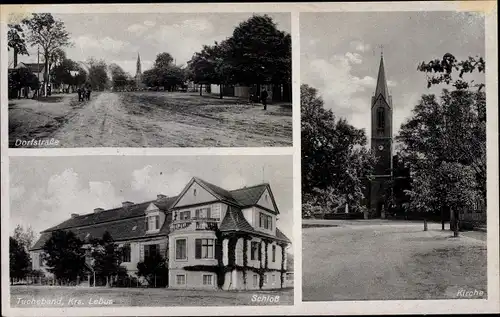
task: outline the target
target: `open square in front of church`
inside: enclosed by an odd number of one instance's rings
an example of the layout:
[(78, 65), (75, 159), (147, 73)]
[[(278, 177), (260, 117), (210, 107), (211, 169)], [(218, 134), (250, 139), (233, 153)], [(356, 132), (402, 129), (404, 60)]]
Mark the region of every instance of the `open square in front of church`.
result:
[(30, 144), (17, 144), (16, 141), (52, 139), (59, 141), (56, 147), (111, 147), (115, 146), (138, 147), (155, 147), (216, 146), (220, 147), (245, 146), (292, 146), (292, 111), (291, 104), (282, 103), (269, 105), (265, 112), (260, 104), (253, 104), (234, 97), (219, 98), (215, 96), (201, 96), (197, 93), (181, 92), (107, 92), (95, 93), (90, 101), (78, 102), (75, 94), (60, 95), (46, 98), (40, 102), (29, 99), (9, 100), (9, 142), (11, 147), (30, 147)]
[(441, 225), (437, 223), (429, 223), (429, 231), (423, 231), (423, 222), (417, 222), (382, 220), (303, 220), (303, 301), (368, 300), (452, 299), (487, 298), (486, 233), (475, 231), (461, 233), (460, 238), (453, 238), (450, 230), (441, 231)]

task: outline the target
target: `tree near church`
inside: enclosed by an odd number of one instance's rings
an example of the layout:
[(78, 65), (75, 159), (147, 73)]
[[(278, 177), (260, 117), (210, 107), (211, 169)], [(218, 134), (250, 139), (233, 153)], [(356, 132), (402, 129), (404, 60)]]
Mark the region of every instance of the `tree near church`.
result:
[(123, 89), (129, 85), (129, 75), (118, 65), (114, 63), (113, 63), (109, 65), (109, 68), (111, 76), (111, 83), (114, 89), (120, 90)]
[(25, 247), (22, 242), (13, 237), (9, 237), (9, 269), (11, 284), (13, 284), (15, 280), (23, 279), (27, 276), (31, 269), (31, 260)]
[(165, 90), (172, 91), (178, 86), (184, 83), (185, 79), (185, 70), (178, 66), (173, 64), (173, 59), (171, 55), (166, 52), (157, 54), (153, 68), (145, 71), (142, 76), (143, 80), (143, 83), (150, 87), (155, 87), (159, 86), (164, 87)]
[[(443, 222), (445, 213), (451, 210), (453, 215), (458, 215), (459, 210), (470, 207), (470, 201), (477, 199), (486, 200), (486, 134), (485, 97), (484, 92), (461, 89), (452, 91), (444, 90), (439, 100), (433, 95), (423, 95), (420, 101), (413, 110), (412, 116), (401, 126), (400, 133), (397, 139), (401, 145), (400, 153), (410, 165), (413, 180), (412, 189), (408, 192), (411, 197), (410, 206), (416, 210), (431, 212), (440, 212)], [(456, 193), (462, 191), (463, 199), (458, 199)], [(455, 223), (458, 219), (458, 216), (452, 219)], [(452, 227), (457, 226), (453, 222)], [(459, 178), (467, 181), (462, 182)]]
[(329, 213), (347, 203), (353, 210), (364, 211), (363, 201), (365, 189), (365, 181), (370, 175), (376, 160), (366, 147), (367, 141), (364, 130), (357, 129), (349, 124), (345, 119), (336, 119), (331, 110), (325, 110), (323, 101), (317, 94), (317, 90), (307, 85), (301, 85), (301, 92), (302, 181), (303, 205), (303, 216), (307, 217), (315, 212), (320, 211)]
[(47, 242), (43, 245), (44, 255), (44, 259), (49, 272), (53, 273), (58, 280), (66, 284), (76, 281), (78, 277), (83, 275), (85, 267), (85, 252), (83, 248), (83, 241), (79, 240), (74, 233), (70, 231), (57, 230), (51, 233), (51, 236)]
[(65, 47), (71, 46), (70, 37), (65, 27), (64, 22), (58, 19), (56, 19), (49, 13), (33, 13), (31, 18), (23, 20), (23, 24), (28, 28), (29, 32), (27, 39), (28, 43), (35, 46), (40, 46), (45, 65), (44, 70), (44, 95), (46, 95), (47, 91), (49, 64), (50, 59), (55, 50)]
[[(480, 92), (485, 85), (484, 83), (474, 83), (474, 81), (468, 81), (464, 80), (464, 75), (472, 73), (476, 71), (480, 73), (485, 73), (485, 60), (479, 56), (474, 57), (470, 56), (465, 60), (458, 60), (452, 53), (447, 53), (440, 59), (435, 59), (428, 62), (423, 62), (418, 65), (417, 70), (428, 74), (427, 78), (428, 88), (434, 85), (443, 83), (447, 84), (451, 84), (457, 89), (467, 89), (470, 87), (476, 87)], [(458, 73), (458, 78), (454, 77), (454, 73)]]
[(122, 249), (113, 241), (112, 237), (107, 230), (100, 239), (96, 239), (92, 241), (92, 250), (91, 254), (94, 261), (92, 265), (97, 277), (106, 279), (106, 285), (110, 287), (111, 281), (113, 276), (117, 276), (122, 273), (124, 269), (121, 265), (122, 261)]

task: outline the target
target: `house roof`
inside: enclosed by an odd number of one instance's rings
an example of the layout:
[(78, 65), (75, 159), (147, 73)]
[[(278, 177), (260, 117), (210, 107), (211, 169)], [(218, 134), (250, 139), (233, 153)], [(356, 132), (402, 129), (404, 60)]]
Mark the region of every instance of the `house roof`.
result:
[[(160, 210), (170, 211), (182, 194), (178, 196), (169, 197), (111, 209), (75, 216), (59, 224), (41, 232), (41, 236), (31, 250), (41, 249), (50, 236), (52, 231), (59, 230), (70, 230), (76, 233), (80, 239), (100, 238), (107, 229), (115, 241), (135, 239), (154, 236), (150, 234), (145, 234), (144, 214), (150, 204), (156, 205)], [(220, 200), (228, 203), (228, 211), (219, 228), (223, 231), (242, 231), (290, 243), (289, 239), (276, 228), (276, 236), (267, 235), (255, 230), (246, 220), (240, 208), (256, 205), (259, 199), (269, 184), (262, 184), (229, 191), (198, 178), (193, 178), (183, 192), (195, 181), (205, 188)], [(157, 235), (168, 235), (172, 213), (167, 211), (167, 220)], [(132, 230), (133, 226), (137, 229)]]
[(18, 64), (17, 67), (22, 67), (22, 65), (26, 66), (28, 69), (34, 73), (38, 73), (42, 72), (44, 68), (44, 64), (42, 63), (26, 63), (22, 62)]
[(229, 206), (225, 216), (221, 224), (220, 229), (223, 232), (232, 232), (230, 231), (239, 232), (243, 232), (250, 233), (261, 236), (271, 239), (287, 243), (292, 242), (276, 227), (276, 236), (271, 235), (266, 233), (255, 230), (248, 222), (245, 218), (241, 210), (237, 207)]
[(89, 226), (98, 224), (108, 222), (141, 216), (143, 216), (148, 206), (152, 203), (162, 210), (169, 210), (172, 204), (177, 197), (169, 197), (165, 199), (149, 201), (132, 205), (127, 207), (120, 207), (95, 213), (95, 212), (87, 214), (76, 216), (65, 221), (58, 225), (42, 231), (42, 233), (61, 229), (66, 229), (84, 226)]
[[(88, 226), (84, 226), (73, 228), (67, 228), (61, 230), (69, 230), (74, 232), (79, 239), (87, 242), (94, 238), (101, 238), (106, 231), (108, 231), (112, 237), (114, 241), (120, 241), (147, 238), (168, 235), (172, 218), (171, 213), (167, 213), (167, 218), (159, 232), (154, 234), (146, 234), (146, 227), (145, 218), (141, 216), (135, 216), (135, 217), (113, 222), (108, 222), (96, 224)], [(44, 231), (39, 239), (31, 249), (34, 250), (42, 249), (45, 243), (50, 239), (51, 231)]]

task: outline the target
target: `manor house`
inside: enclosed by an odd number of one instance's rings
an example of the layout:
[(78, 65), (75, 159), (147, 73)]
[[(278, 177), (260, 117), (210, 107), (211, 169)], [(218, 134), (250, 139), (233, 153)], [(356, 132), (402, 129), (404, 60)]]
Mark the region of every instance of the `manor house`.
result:
[(42, 256), (44, 244), (55, 230), (71, 230), (82, 240), (86, 242), (93, 238), (101, 238), (106, 231), (110, 233), (114, 241), (125, 250), (122, 264), (133, 277), (137, 272), (137, 264), (149, 256), (160, 254), (168, 262), (169, 274), (169, 288), (248, 289), (273, 289), (285, 287), (289, 284), (286, 249), (292, 242), (276, 227), (279, 210), (268, 183), (229, 191), (195, 177), (189, 182), (178, 196), (172, 197), (158, 195), (156, 200), (139, 203), (123, 202), (121, 207), (107, 210), (98, 207), (91, 213), (81, 215), (72, 213), (71, 218), (54, 227), (45, 230), (30, 252), (34, 269), (48, 272)]

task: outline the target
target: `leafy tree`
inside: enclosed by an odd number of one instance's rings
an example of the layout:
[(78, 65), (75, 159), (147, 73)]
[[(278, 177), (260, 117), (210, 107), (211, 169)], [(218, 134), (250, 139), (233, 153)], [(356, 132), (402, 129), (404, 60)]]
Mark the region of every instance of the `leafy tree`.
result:
[(166, 68), (169, 66), (171, 66), (174, 60), (172, 56), (167, 52), (162, 52), (164, 53), (159, 53), (156, 57), (154, 67), (159, 69)]
[(13, 49), (14, 61), (14, 68), (17, 64), (18, 55), (29, 55), (28, 50), (27, 52), (26, 42), (24, 34), (24, 30), (22, 29), (21, 25), (17, 24), (8, 24), (8, 50)]
[(304, 216), (315, 210), (330, 212), (346, 203), (358, 211), (364, 210), (361, 203), (364, 197), (366, 180), (376, 160), (365, 147), (367, 141), (364, 130), (357, 129), (347, 123), (346, 119), (336, 119), (331, 110), (325, 110), (322, 98), (317, 96), (317, 90), (307, 85), (301, 85), (301, 94), (302, 180), (302, 189), (305, 212)]
[(239, 24), (235, 29), (232, 35), (228, 40), (229, 52), (226, 62), (230, 64), (234, 83), (250, 84), (258, 84), (257, 92), (260, 91), (259, 83), (281, 83), (289, 81), (291, 77), (291, 40), (290, 35), (277, 29), (276, 23), (267, 15), (256, 15), (245, 21)]
[(84, 242), (77, 238), (74, 232), (58, 230), (52, 232), (51, 236), (45, 244), (43, 248), (44, 252), (44, 258), (49, 272), (53, 273), (56, 278), (65, 282), (68, 283), (76, 280), (78, 276), (83, 274), (85, 267), (85, 252), (82, 247)]
[(49, 63), (51, 56), (58, 48), (71, 46), (70, 37), (62, 21), (54, 18), (51, 13), (33, 13), (31, 18), (23, 20), (23, 24), (27, 26), (29, 33), (27, 40), (31, 45), (37, 45), (41, 47), (45, 65), (44, 70), (44, 94), (47, 94)]
[[(457, 89), (468, 89), (470, 86), (477, 87), (479, 92), (484, 87), (485, 83), (477, 83), (465, 81), (463, 78), (464, 74), (472, 73), (475, 71), (485, 73), (485, 60), (481, 57), (478, 56), (474, 57), (469, 56), (468, 59), (461, 61), (457, 60), (455, 56), (450, 53), (446, 53), (441, 59), (437, 59), (427, 62), (423, 62), (417, 66), (417, 70), (428, 74), (433, 73), (437, 75), (428, 75), (427, 79), (429, 88), (433, 85), (442, 84), (440, 83), (452, 84)], [(458, 78), (453, 76), (453, 72), (458, 72)]]
[[(472, 185), (475, 192), (475, 198), (486, 200), (486, 133), (485, 96), (484, 92), (460, 89), (452, 91), (444, 90), (439, 101), (434, 95), (424, 95), (420, 101), (413, 110), (413, 115), (401, 126), (400, 133), (397, 139), (401, 145), (401, 154), (410, 165), (413, 181), (412, 189), (409, 193), (412, 200), (410, 204), (415, 210), (431, 212), (440, 211), (443, 217), (445, 211), (452, 207), (456, 213), (461, 208), (468, 208), (465, 202), (471, 199), (469, 194)], [(462, 186), (465, 201), (450, 197), (451, 193), (456, 192), (457, 186)], [(455, 181), (457, 172), (467, 183)], [(451, 167), (458, 169), (452, 172)], [(471, 172), (474, 180), (470, 180)], [(449, 174), (449, 178), (442, 176)], [(459, 203), (463, 203), (460, 208)]]
[(30, 88), (34, 90), (38, 89), (40, 84), (37, 76), (27, 68), (22, 67), (9, 71), (8, 79), (9, 91), (9, 98), (15, 96), (19, 98), (19, 91), (23, 88)]
[(122, 260), (122, 252), (118, 245), (114, 243), (111, 235), (106, 231), (101, 239), (97, 239), (92, 242), (92, 257), (94, 260), (93, 267), (97, 277), (106, 277), (107, 286), (109, 282), (111, 276), (117, 276), (122, 270), (121, 266)]
[(9, 268), (10, 272), (11, 284), (13, 284), (14, 279), (24, 279), (31, 269), (31, 261), (27, 251), (24, 245), (13, 237), (9, 237)]
[(118, 90), (123, 89), (129, 85), (130, 84), (129, 79), (129, 75), (118, 65), (114, 63), (109, 65), (109, 69), (111, 74), (111, 80), (113, 88)]
[(163, 287), (168, 285), (168, 268), (166, 260), (159, 254), (154, 254), (156, 255), (149, 256), (144, 259), (144, 261), (137, 263), (137, 275), (144, 277), (150, 286)]
[(109, 79), (108, 75), (106, 62), (103, 60), (97, 60), (93, 58), (90, 58), (87, 63), (89, 64), (89, 72), (87, 78), (89, 83), (93, 90), (98, 90), (100, 91), (105, 89), (109, 83)]
[(21, 225), (17, 225), (15, 229), (14, 228), (13, 238), (20, 243), (20, 245), (24, 247), (27, 252), (29, 251), (32, 246), (35, 239), (35, 234), (33, 231), (31, 226), (28, 226), (25, 231), (24, 229)]
[[(196, 83), (202, 85), (211, 83), (220, 85), (220, 98), (223, 99), (223, 86), (230, 83), (233, 73), (231, 65), (227, 62), (230, 49), (228, 41), (224, 41), (220, 43), (215, 42), (213, 46), (204, 45), (202, 50), (194, 55), (188, 63), (190, 78)], [(200, 87), (200, 95), (202, 94), (202, 90)]]

